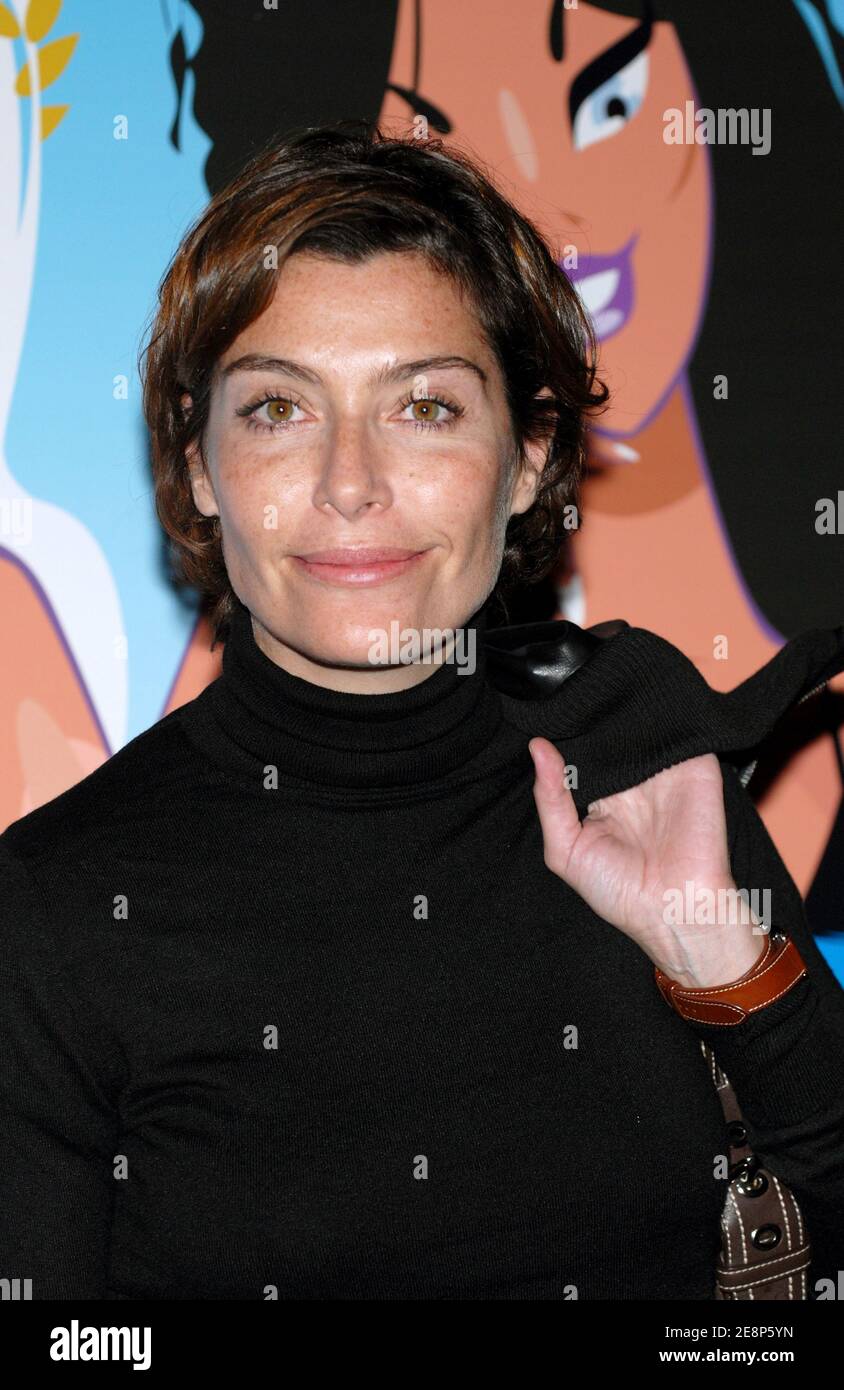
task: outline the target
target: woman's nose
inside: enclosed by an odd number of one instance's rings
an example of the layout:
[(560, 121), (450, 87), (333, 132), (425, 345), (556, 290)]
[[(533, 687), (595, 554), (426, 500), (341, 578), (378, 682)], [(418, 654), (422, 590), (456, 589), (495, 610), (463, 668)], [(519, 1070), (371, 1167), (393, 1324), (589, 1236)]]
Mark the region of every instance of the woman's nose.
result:
[(376, 502), (383, 506), (389, 505), (391, 492), (387, 478), (386, 459), (382, 450), (366, 427), (366, 421), (352, 420), (340, 423), (326, 441), (320, 462), (313, 503), (320, 508), (327, 502), (344, 515), (353, 515), (363, 507)]

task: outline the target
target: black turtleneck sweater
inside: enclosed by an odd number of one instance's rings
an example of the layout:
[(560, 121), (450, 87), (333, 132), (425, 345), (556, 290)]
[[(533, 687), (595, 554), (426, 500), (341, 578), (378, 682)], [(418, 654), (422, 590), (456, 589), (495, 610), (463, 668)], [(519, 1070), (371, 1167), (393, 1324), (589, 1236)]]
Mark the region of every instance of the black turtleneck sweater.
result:
[(750, 746), (844, 642), (844, 629), (795, 638), (758, 674), (729, 694), (714, 693), (683, 654), (654, 634), (631, 626), (609, 641), (548, 700), (519, 700), (494, 688), (480, 639), (473, 675), (444, 664), (411, 690), (376, 696), (335, 693), (283, 672), (254, 644), (248, 612), (238, 607), (218, 681), (134, 740), (72, 789), (11, 825), (0, 838), (0, 1276), (32, 1279), (32, 1298), (378, 1299), (711, 1299), (726, 1179), (712, 1177), (717, 1156), (727, 1152), (723, 1116), (699, 1043), (710, 1040), (737, 1093), (756, 1153), (796, 1192), (816, 1247), (812, 1280), (844, 1268), (844, 994), (808, 932), (798, 893), (731, 764), (722, 758), (733, 873), (739, 886), (771, 888), (774, 924), (794, 935), (810, 974), (781, 999), (732, 1029), (685, 1023), (659, 996), (650, 959), (545, 867), (527, 739), (549, 735), (580, 771), (579, 804), (633, 784), (686, 756)]

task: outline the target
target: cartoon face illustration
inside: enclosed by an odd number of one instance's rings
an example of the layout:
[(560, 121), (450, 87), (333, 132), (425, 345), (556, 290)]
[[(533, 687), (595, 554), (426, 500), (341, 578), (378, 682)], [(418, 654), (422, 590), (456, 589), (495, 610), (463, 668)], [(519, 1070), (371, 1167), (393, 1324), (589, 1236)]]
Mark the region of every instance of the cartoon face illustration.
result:
[[(639, 22), (583, 2), (571, 10), (550, 0), (531, 0), (518, 6), (455, 6), (446, 0), (425, 0), (416, 60), (417, 35), (409, 3), (400, 10), (392, 74), (397, 86), (409, 84), (444, 117), (452, 139), (487, 161), (510, 195), (548, 238), (590, 312), (601, 346), (601, 374), (612, 390), (612, 405), (600, 421), (600, 432), (620, 436), (635, 434), (664, 403), (692, 348), (704, 294), (709, 242), (709, 171), (706, 145), (666, 142), (667, 112), (695, 99), (692, 81), (674, 26), (650, 20), (645, 5)], [(389, 92), (382, 115), (407, 121), (407, 103)]]

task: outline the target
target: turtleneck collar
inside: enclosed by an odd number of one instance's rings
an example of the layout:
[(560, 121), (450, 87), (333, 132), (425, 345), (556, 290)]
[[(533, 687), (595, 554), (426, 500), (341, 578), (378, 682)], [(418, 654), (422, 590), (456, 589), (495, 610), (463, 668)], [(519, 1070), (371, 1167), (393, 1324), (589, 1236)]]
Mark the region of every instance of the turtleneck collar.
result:
[(341, 692), (316, 685), (279, 667), (255, 642), (249, 610), (237, 601), (225, 643), (221, 676), (207, 689), (215, 719), (227, 739), (258, 766), (276, 765), (280, 777), (326, 786), (357, 788), (388, 788), (428, 782), (454, 773), (491, 742), (502, 721), (501, 699), (486, 679), (484, 640), (490, 603), (489, 599), (463, 626), (475, 629), (475, 669), (468, 673), (455, 663), (434, 664), (425, 680), (403, 691), (372, 695)]

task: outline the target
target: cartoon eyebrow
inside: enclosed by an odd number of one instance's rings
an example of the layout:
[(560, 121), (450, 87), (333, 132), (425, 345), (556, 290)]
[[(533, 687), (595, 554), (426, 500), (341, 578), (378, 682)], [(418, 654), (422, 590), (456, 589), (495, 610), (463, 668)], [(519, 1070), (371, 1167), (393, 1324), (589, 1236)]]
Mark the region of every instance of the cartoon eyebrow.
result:
[(452, 123), (442, 110), (420, 94), (417, 90), (400, 86), (394, 83), (386, 83), (386, 90), (391, 90), (407, 102), (415, 114), (424, 116), (434, 129), (443, 134), (449, 134), (452, 130)]
[(413, 12), (414, 30), (413, 49), (414, 53), (412, 86), (407, 88), (391, 82), (386, 83), (386, 90), (391, 90), (405, 100), (414, 112), (425, 117), (429, 124), (442, 134), (449, 134), (452, 130), (452, 123), (442, 110), (421, 95), (418, 89), (421, 63), (422, 33), (421, 0), (414, 0)]
[[(636, 28), (594, 58), (575, 77), (569, 90), (569, 115), (572, 126), (580, 106), (591, 94), (623, 68), (648, 46), (652, 36), (653, 14), (650, 0), (642, 0), (643, 19)], [(549, 44), (555, 61), (561, 61), (564, 54), (563, 19), (564, 10), (562, 0), (553, 0), (549, 29)]]

